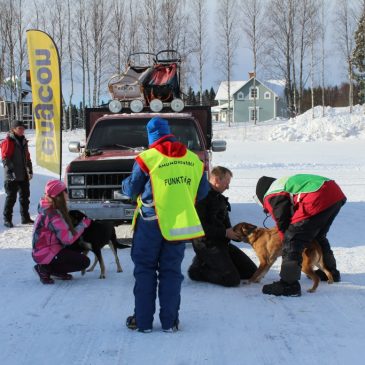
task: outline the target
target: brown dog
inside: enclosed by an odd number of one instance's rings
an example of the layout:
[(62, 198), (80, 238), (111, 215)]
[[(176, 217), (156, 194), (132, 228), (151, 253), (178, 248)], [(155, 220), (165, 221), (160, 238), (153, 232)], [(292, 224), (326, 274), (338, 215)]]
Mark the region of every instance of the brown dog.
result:
[[(240, 237), (243, 242), (248, 243), (252, 246), (260, 262), (259, 267), (257, 270), (248, 281), (258, 283), (264, 277), (278, 257), (282, 255), (282, 242), (280, 238), (276, 227), (268, 229), (258, 227), (248, 223), (243, 222), (235, 225), (233, 229)], [(315, 292), (320, 280), (313, 270), (314, 265), (326, 273), (329, 284), (333, 283), (333, 279), (332, 274), (328, 271), (324, 265), (323, 260), (322, 250), (317, 241), (312, 241), (304, 250), (302, 255), (303, 257), (302, 270), (309, 278), (313, 280), (313, 287), (307, 291), (310, 292)]]

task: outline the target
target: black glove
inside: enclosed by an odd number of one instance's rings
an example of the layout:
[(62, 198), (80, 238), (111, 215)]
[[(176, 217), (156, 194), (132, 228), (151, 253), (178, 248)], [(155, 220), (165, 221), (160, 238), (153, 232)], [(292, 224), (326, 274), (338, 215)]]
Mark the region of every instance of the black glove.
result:
[(16, 177), (14, 172), (9, 170), (8, 169), (7, 176), (7, 180), (10, 181), (15, 181)]

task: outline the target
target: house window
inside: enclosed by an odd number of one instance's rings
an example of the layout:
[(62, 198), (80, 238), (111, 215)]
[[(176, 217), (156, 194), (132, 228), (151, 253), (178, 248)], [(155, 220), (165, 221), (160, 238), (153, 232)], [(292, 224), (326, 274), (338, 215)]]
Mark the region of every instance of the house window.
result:
[(249, 120), (255, 122), (253, 121), (258, 121), (259, 119), (259, 107), (253, 108), (254, 107), (250, 107), (249, 110)]
[(29, 116), (31, 115), (30, 104), (26, 103), (23, 103), (23, 115)]
[(0, 101), (0, 116), (3, 117), (5, 116), (6, 112), (6, 108), (5, 103), (4, 101)]
[(271, 93), (269, 92), (265, 92), (264, 95), (264, 99), (271, 99)]
[(239, 92), (237, 95), (237, 100), (244, 100), (244, 93), (243, 92)]
[(251, 87), (250, 90), (250, 99), (256, 99), (254, 98), (258, 99), (259, 97), (259, 91), (258, 87)]

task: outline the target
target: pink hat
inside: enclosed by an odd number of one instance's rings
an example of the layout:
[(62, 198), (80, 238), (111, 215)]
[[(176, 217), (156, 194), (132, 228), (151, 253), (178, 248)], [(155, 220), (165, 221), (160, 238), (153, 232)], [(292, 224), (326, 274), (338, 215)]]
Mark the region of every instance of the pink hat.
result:
[(66, 186), (62, 181), (58, 180), (51, 180), (49, 181), (48, 181), (45, 187), (45, 194), (52, 198), (57, 196), (58, 195), (62, 192), (66, 190), (67, 190)]

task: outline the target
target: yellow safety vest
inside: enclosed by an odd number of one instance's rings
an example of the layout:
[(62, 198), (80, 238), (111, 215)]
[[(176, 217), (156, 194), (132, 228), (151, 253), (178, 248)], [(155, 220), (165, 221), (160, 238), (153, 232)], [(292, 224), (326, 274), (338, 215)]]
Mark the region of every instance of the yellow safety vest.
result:
[[(194, 205), (204, 166), (196, 154), (188, 150), (184, 156), (180, 157), (172, 157), (166, 156), (154, 148), (141, 153), (139, 157), (149, 170), (156, 214), (161, 232), (164, 238), (169, 241), (186, 240), (204, 236), (204, 231)], [(143, 203), (139, 196), (137, 202), (137, 206), (134, 221)]]

